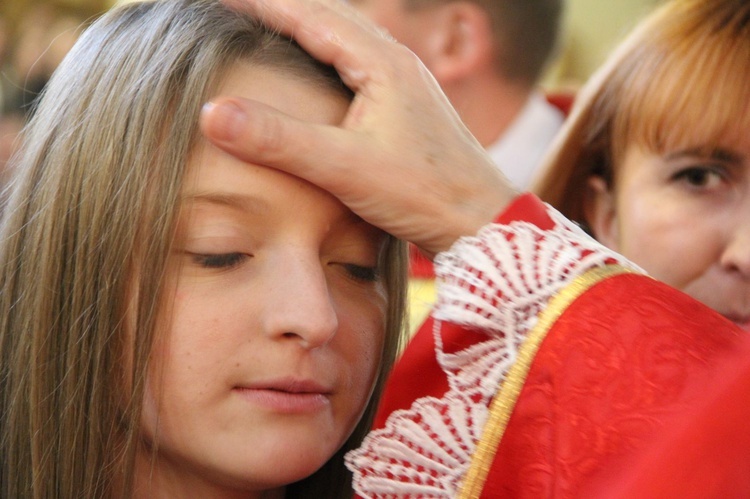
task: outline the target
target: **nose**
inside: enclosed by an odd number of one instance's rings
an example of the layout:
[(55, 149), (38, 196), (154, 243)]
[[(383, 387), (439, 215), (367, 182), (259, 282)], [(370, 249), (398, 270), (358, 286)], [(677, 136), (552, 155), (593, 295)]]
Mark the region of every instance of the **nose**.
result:
[(723, 268), (733, 273), (739, 274), (743, 279), (750, 280), (750, 216), (739, 216), (734, 225), (727, 244), (721, 256), (721, 264)]
[(282, 341), (293, 341), (299, 343), (304, 349), (313, 349), (327, 344), (333, 339), (338, 328), (338, 317), (321, 262), (317, 257), (296, 256), (287, 258), (280, 258), (272, 265), (273, 269), (269, 281), (268, 291), (265, 295), (264, 318), (263, 323), (267, 335)]

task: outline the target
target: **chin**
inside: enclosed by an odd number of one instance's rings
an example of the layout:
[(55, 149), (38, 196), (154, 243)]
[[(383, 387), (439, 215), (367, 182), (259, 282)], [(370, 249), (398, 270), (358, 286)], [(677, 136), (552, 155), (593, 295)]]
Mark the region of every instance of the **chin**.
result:
[(267, 459), (253, 466), (255, 478), (261, 478), (273, 488), (300, 481), (310, 476), (324, 466), (335, 453), (337, 449), (332, 449), (328, 452), (321, 452), (321, 444), (313, 448), (302, 445), (289, 449), (281, 450), (273, 455), (266, 454)]

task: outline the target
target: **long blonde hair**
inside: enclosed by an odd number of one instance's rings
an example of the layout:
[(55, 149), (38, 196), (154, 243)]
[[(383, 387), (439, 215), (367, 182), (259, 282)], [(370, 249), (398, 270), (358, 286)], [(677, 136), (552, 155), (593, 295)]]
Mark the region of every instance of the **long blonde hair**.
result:
[(709, 147), (740, 139), (750, 125), (750, 3), (745, 0), (670, 0), (642, 21), (620, 45), (604, 65), (581, 90), (567, 122), (549, 154), (544, 170), (533, 190), (568, 217), (585, 224), (586, 184), (591, 175), (599, 175), (613, 187), (626, 147), (635, 144), (655, 153), (662, 153), (677, 147), (696, 144)]
[[(111, 11), (88, 29), (56, 72), (25, 135), (24, 151), (15, 170), (0, 234), (0, 497), (105, 497), (130, 495), (145, 379), (165, 286), (164, 270), (175, 230), (176, 207), (188, 158), (199, 139), (198, 120), (201, 107), (231, 65), (240, 59), (279, 70), (352, 98), (333, 70), (318, 63), (291, 41), (269, 31), (250, 16), (232, 11), (215, 0), (163, 0), (128, 5)], [(358, 444), (370, 425), (384, 380), (398, 352), (404, 314), (405, 252), (403, 243), (391, 238), (385, 253), (385, 280), (389, 302), (383, 362), (374, 395), (362, 420), (342, 450), (317, 473), (290, 488), (299, 497), (345, 497), (349, 492), (349, 475), (343, 465), (342, 453)], [(116, 477), (125, 476), (123, 487), (114, 490), (113, 483)], [(133, 368), (125, 373), (125, 359)]]

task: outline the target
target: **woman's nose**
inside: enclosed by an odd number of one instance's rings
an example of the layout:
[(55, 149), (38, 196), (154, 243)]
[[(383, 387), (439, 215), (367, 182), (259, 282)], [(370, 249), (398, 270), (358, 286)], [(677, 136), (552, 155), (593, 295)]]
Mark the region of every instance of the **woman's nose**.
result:
[(266, 333), (276, 339), (290, 341), (297, 341), (303, 348), (310, 349), (325, 345), (333, 339), (339, 326), (336, 308), (330, 292), (324, 269), (319, 259), (306, 257), (287, 258), (283, 263), (275, 264), (264, 299), (263, 322)]
[(750, 280), (750, 211), (742, 216), (737, 217), (729, 235), (728, 242), (721, 256), (721, 263), (722, 267), (731, 272), (738, 273), (742, 278)]

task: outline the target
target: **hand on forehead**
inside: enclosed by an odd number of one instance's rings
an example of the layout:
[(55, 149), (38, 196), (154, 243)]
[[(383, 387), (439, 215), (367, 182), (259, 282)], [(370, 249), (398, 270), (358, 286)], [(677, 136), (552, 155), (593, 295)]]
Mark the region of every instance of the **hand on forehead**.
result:
[(433, 254), (448, 248), (457, 237), (471, 234), (490, 221), (515, 194), (477, 141), (467, 129), (432, 75), (409, 49), (395, 41), (357, 11), (340, 1), (278, 0), (228, 0), (234, 8), (248, 10), (272, 28), (292, 37), (312, 56), (334, 67), (356, 96), (339, 127), (302, 122), (262, 104), (229, 96), (216, 97), (203, 113), (201, 124), (204, 135), (217, 146), (244, 161), (279, 169), (304, 179), (331, 193), (364, 220)]
[(394, 41), (387, 32), (364, 16), (345, 2), (340, 0), (225, 0), (226, 4), (236, 9), (251, 11), (267, 25), (294, 39), (312, 55), (322, 62), (335, 66), (346, 84), (356, 91), (368, 73), (372, 72), (382, 58), (385, 42)]

